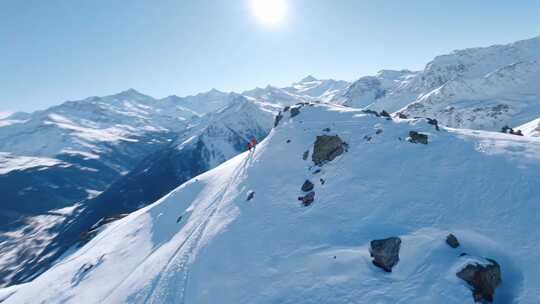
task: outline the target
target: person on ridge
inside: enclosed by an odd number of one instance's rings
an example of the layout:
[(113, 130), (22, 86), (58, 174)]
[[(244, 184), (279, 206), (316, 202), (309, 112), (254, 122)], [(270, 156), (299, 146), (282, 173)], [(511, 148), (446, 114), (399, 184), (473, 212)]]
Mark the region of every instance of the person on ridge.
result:
[(250, 142), (253, 149), (255, 150), (257, 143), (257, 141), (255, 137), (254, 136), (251, 140), (251, 142)]
[(248, 151), (250, 151), (251, 153), (252, 145), (251, 140), (249, 143), (248, 141), (247, 147)]

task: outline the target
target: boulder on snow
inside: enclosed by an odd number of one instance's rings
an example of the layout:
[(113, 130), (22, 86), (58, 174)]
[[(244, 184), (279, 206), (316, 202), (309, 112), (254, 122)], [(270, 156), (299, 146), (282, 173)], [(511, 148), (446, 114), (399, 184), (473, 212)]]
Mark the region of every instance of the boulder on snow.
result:
[(315, 193), (316, 192), (312, 191), (310, 192), (304, 196), (299, 197), (298, 200), (300, 200), (305, 207), (310, 206), (314, 201)]
[(485, 302), (492, 303), (495, 290), (501, 283), (501, 270), (499, 265), (495, 260), (487, 259), (491, 263), (485, 266), (477, 263), (468, 265), (456, 274), (456, 276), (468, 283), (473, 289), (472, 291), (475, 302)]
[(456, 236), (452, 234), (449, 234), (446, 239), (446, 243), (451, 247), (454, 248), (454, 249), (459, 247), (460, 245), (460, 244)]
[(312, 157), (312, 161), (317, 165), (321, 165), (328, 161), (332, 161), (346, 150), (347, 144), (338, 136), (321, 135), (323, 136), (317, 136), (314, 146)]
[(365, 109), (366, 110), (362, 110), (362, 113), (375, 115), (375, 116), (379, 117), (380, 115), (379, 113), (373, 110)]
[(309, 150), (306, 150), (303, 154), (302, 158), (303, 160), (307, 160), (309, 156)]
[(399, 262), (399, 255), (401, 240), (398, 236), (380, 240), (375, 240), (371, 241), (370, 246), (370, 254), (373, 258), (373, 264), (387, 272), (392, 272), (392, 268)]
[(290, 108), (290, 106), (286, 106), (285, 108), (284, 106), (283, 112), (288, 112)]
[(310, 180), (306, 180), (302, 186), (301, 189), (304, 192), (309, 192), (313, 190), (314, 189), (314, 185)]
[(290, 110), (290, 116), (291, 118), (296, 116), (300, 114), (300, 107), (291, 107)]
[(254, 191), (250, 191), (248, 194), (247, 199), (247, 201), (249, 201), (253, 199), (255, 194), (255, 193)]
[(329, 128), (325, 128), (324, 127), (323, 132), (329, 132), (332, 130)]
[(410, 142), (414, 143), (418, 143), (427, 145), (428, 143), (428, 136), (425, 134), (420, 133), (415, 131), (411, 131), (409, 132)]

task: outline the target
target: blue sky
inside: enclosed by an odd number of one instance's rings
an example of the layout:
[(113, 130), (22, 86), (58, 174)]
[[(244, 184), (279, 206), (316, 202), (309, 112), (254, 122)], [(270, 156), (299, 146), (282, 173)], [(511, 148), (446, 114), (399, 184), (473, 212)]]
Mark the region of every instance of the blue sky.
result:
[(540, 35), (540, 1), (534, 0), (416, 0), (288, 0), (287, 18), (278, 26), (264, 25), (255, 18), (249, 0), (91, 0), (2, 0), (0, 4), (0, 110), (29, 110), (41, 109), (64, 101), (109, 94), (132, 88), (156, 97), (193, 94), (213, 88), (238, 91), (268, 84), (286, 85), (311, 74), (317, 77), (351, 80), (384, 69), (420, 69), (435, 56), (455, 49), (511, 42)]

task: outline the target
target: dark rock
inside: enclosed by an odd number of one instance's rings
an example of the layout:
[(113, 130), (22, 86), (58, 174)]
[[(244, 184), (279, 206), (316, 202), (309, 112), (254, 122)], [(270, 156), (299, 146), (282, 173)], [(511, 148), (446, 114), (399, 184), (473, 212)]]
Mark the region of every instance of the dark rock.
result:
[(511, 134), (519, 136), (524, 136), (521, 130), (516, 130), (518, 131), (515, 131)]
[(324, 185), (326, 181), (322, 178), (320, 178), (320, 181), (321, 185)]
[(402, 113), (398, 113), (397, 116), (398, 114), (398, 118), (403, 119), (408, 119), (408, 116), (406, 114)]
[(323, 129), (323, 132), (329, 132), (332, 130), (330, 128), (327, 128)]
[(286, 143), (290, 143), (291, 141), (289, 138), (286, 142)]
[(306, 150), (303, 154), (302, 158), (303, 160), (307, 160), (309, 157), (309, 150)]
[(275, 118), (274, 125), (274, 127), (276, 127), (280, 124), (279, 123), (283, 117), (281, 110)]
[(367, 141), (368, 141), (368, 142), (372, 140), (372, 137), (367, 135), (362, 138)]
[(477, 263), (468, 265), (456, 274), (456, 276), (468, 283), (473, 289), (473, 297), (476, 302), (485, 302), (492, 303), (495, 290), (501, 283), (501, 270), (499, 265), (496, 261), (488, 259), (490, 264), (484, 266)]
[(383, 134), (383, 130), (381, 129), (377, 129), (376, 132), (377, 135), (381, 134), (382, 132)]
[(314, 144), (314, 147), (312, 155), (312, 161), (317, 165), (321, 165), (326, 162), (334, 160), (338, 156), (342, 154), (347, 149), (347, 144), (340, 139), (337, 135), (335, 136), (323, 135), (322, 136), (318, 136)]
[(409, 132), (410, 142), (414, 143), (418, 143), (427, 145), (428, 143), (428, 136), (425, 134), (420, 133), (415, 131), (411, 131)]
[(378, 112), (372, 110), (366, 109), (361, 111), (363, 112), (362, 113), (375, 115), (375, 116), (379, 117), (380, 116)]
[(176, 223), (178, 223), (182, 220), (183, 216), (181, 215), (177, 218)]
[(318, 169), (314, 171), (313, 174), (317, 174), (321, 172), (321, 169)]
[(290, 116), (291, 118), (296, 116), (300, 114), (300, 108), (298, 107), (294, 107), (290, 108), (290, 114), (291, 112)]
[(313, 190), (314, 189), (314, 185), (311, 181), (307, 180), (306, 180), (302, 186), (301, 189), (304, 192), (309, 192)]
[(382, 117), (386, 117), (390, 118), (391, 117), (390, 115), (386, 110), (382, 110), (379, 115)]
[(502, 133), (506, 133), (507, 134), (512, 132), (513, 131), (511, 127), (510, 129), (510, 127), (506, 125), (502, 127), (501, 131)]
[(446, 239), (446, 243), (451, 247), (454, 248), (454, 249), (459, 247), (460, 245), (459, 241), (458, 241), (457, 237), (452, 234), (449, 234)]
[(466, 256), (467, 256), (467, 253), (461, 253), (459, 256), (461, 257)]
[(302, 197), (302, 196), (297, 199), (300, 200), (305, 207), (309, 206), (314, 202), (315, 192), (312, 191), (306, 195)]
[(438, 126), (438, 121), (435, 119), (427, 118), (428, 125), (429, 124), (435, 126), (436, 130), (439, 131), (440, 131), (439, 124)]
[(375, 240), (371, 241), (370, 246), (370, 254), (374, 259), (373, 264), (387, 272), (392, 272), (392, 268), (399, 262), (399, 254), (401, 242), (401, 239), (397, 237), (386, 238), (388, 239), (379, 240)]
[(247, 201), (249, 201), (253, 199), (255, 194), (255, 193), (254, 191), (250, 191), (248, 194)]
[(286, 106), (285, 108), (284, 106), (283, 112), (288, 112), (290, 108), (290, 106)]

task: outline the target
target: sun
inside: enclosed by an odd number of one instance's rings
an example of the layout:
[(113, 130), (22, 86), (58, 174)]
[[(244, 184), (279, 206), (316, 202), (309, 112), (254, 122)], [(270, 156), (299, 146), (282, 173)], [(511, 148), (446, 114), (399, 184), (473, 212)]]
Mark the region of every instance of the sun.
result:
[(287, 12), (287, 4), (286, 0), (250, 0), (252, 8), (254, 15), (258, 18), (260, 22), (266, 25), (277, 25), (281, 24), (284, 20), (286, 16)]

